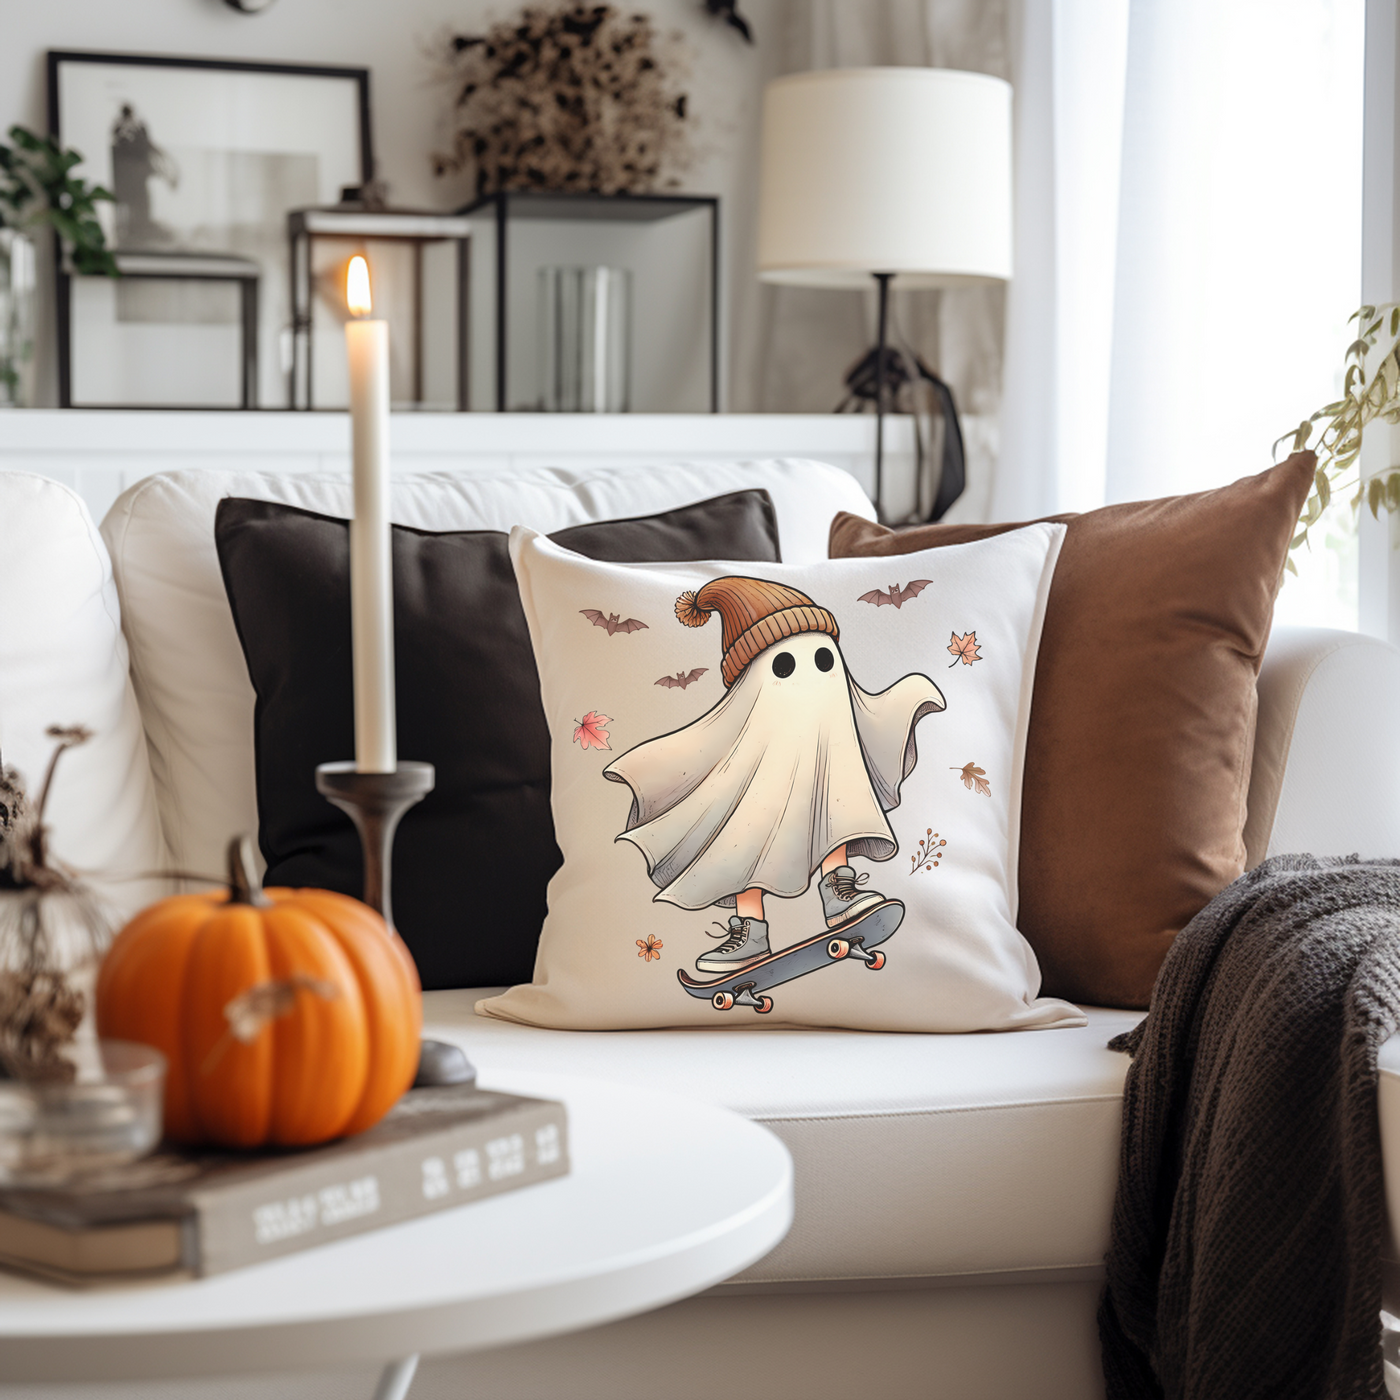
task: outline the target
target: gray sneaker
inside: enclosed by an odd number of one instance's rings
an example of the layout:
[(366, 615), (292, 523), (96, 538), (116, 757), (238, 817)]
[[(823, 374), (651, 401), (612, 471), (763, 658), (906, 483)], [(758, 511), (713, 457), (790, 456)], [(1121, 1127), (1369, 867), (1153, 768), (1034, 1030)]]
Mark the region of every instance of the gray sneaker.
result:
[(718, 973), (734, 972), (770, 953), (767, 921), (732, 915), (729, 920), (727, 929), (720, 924), (721, 933), (712, 937), (723, 937), (724, 941), (715, 949), (700, 956), (695, 965), (699, 971)]
[(839, 866), (822, 878), (818, 887), (823, 899), (825, 917), (828, 928), (834, 930), (841, 928), (886, 902), (884, 896), (876, 892), (859, 888), (869, 880), (868, 874), (858, 875), (850, 866)]

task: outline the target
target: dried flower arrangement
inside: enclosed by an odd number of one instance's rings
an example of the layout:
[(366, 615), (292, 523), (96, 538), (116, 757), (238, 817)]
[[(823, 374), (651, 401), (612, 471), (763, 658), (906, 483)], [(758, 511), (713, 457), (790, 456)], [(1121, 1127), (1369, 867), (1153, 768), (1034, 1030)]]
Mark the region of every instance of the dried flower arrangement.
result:
[(101, 901), (74, 873), (50, 858), (43, 818), (60, 755), (92, 736), (82, 726), (53, 726), (46, 732), (56, 743), (35, 803), (31, 805), (19, 774), (0, 763), (0, 1076), (37, 1081), (68, 1081), (76, 1070), (63, 1051), (75, 1041), (90, 1000), (80, 985), (84, 973), (90, 971), (112, 927)]
[(612, 5), (575, 4), (556, 9), (528, 5), (517, 18), (492, 24), (483, 34), (454, 34), (443, 40), (442, 62), (454, 90), (451, 151), (433, 157), (437, 175), (470, 173), (478, 196), (509, 189), (634, 194), (675, 185), (691, 159), (686, 96), (674, 83), (683, 65), (680, 35), (661, 36), (647, 14), (623, 14)]

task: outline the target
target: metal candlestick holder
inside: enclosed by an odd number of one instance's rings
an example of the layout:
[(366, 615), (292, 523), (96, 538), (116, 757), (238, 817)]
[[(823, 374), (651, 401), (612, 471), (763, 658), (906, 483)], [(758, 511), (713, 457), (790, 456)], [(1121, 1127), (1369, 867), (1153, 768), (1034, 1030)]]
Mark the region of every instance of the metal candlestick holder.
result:
[(391, 904), (391, 855), (395, 832), (404, 813), (423, 799), (435, 786), (435, 770), (430, 763), (407, 761), (398, 763), (394, 772), (360, 772), (353, 761), (320, 764), (316, 770), (317, 791), (349, 815), (360, 835), (364, 859), (364, 902), (382, 915), (391, 930), (394, 926)]
[[(317, 791), (350, 816), (359, 834), (363, 851), (364, 879), (363, 902), (381, 914), (390, 930), (394, 930), (391, 899), (391, 858), (395, 832), (404, 813), (430, 793), (436, 783), (433, 764), (401, 760), (392, 773), (359, 772), (353, 760), (321, 764), (316, 769)], [(475, 1078), (475, 1072), (461, 1048), (441, 1041), (423, 1040), (415, 1086), (469, 1083)]]

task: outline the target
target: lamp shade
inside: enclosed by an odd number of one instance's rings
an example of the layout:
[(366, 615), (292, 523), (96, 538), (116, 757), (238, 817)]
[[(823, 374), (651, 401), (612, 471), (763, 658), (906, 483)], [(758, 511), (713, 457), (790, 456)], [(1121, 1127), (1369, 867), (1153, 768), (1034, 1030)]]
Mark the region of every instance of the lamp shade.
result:
[(764, 99), (758, 257), (760, 278), (771, 282), (824, 287), (866, 287), (873, 272), (894, 273), (901, 286), (941, 287), (1011, 277), (1011, 86), (999, 78), (966, 72), (909, 66), (828, 70), (787, 75), (768, 84)]

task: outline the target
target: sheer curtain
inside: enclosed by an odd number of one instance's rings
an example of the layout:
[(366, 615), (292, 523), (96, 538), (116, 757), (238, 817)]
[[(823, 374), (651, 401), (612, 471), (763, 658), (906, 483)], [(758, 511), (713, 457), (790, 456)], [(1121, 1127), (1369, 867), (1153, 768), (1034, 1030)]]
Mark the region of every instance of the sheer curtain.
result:
[[(1017, 272), (1009, 293), (1001, 446), (988, 515), (1002, 519), (1206, 488), (1266, 467), (1273, 439), (1337, 393), (1347, 317), (1360, 298), (1364, 0), (1023, 0), (1011, 18), (1018, 143)], [(1355, 531), (1349, 516), (1340, 511), (1280, 601), (1281, 616), (1355, 627)]]

